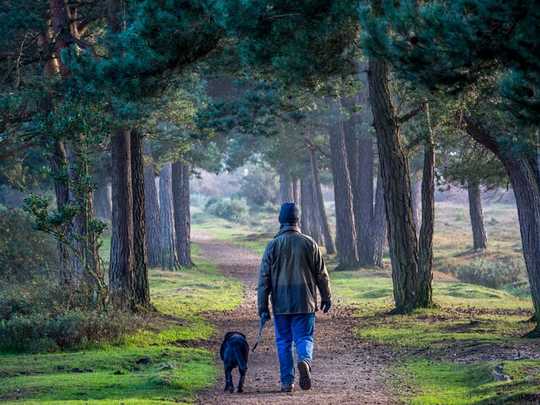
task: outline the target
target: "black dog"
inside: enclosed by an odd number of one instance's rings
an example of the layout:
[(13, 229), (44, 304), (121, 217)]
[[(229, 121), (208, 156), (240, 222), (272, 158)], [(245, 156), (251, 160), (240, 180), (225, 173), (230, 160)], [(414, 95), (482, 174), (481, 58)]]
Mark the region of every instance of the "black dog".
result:
[(243, 389), (247, 367), (249, 352), (249, 347), (245, 335), (239, 332), (228, 332), (225, 336), (220, 349), (220, 357), (224, 363), (225, 377), (226, 382), (225, 387), (225, 391), (234, 392), (234, 387), (232, 377), (232, 370), (238, 366), (240, 376), (238, 385), (237, 392), (242, 393)]

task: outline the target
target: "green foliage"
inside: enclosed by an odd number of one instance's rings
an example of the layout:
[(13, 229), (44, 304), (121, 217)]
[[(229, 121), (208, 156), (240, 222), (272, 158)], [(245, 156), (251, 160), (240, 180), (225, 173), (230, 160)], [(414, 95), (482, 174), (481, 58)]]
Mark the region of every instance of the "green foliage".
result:
[(380, 10), (363, 8), (364, 44), (372, 55), (388, 58), (405, 78), (433, 89), (456, 92), (485, 78), (499, 81), (501, 95), (506, 99), (514, 114), (529, 124), (538, 124), (540, 104), (540, 77), (538, 49), (539, 45), (540, 10), (534, 2), (486, 0), (433, 1), (418, 5), (416, 1), (408, 0), (396, 4), (386, 0)]
[(357, 1), (349, 1), (310, 0), (302, 1), (276, 0), (253, 2), (237, 0), (228, 0), (215, 3), (216, 14), (219, 22), (229, 34), (238, 39), (239, 54), (243, 62), (277, 74), (285, 80), (294, 83), (313, 83), (319, 78), (326, 78), (330, 75), (338, 75), (355, 71), (353, 56), (354, 52), (353, 44), (358, 33), (358, 18), (356, 14)]
[(36, 231), (33, 227), (32, 221), (27, 214), (17, 209), (0, 209), (0, 243), (0, 274), (3, 279), (8, 279), (27, 280), (39, 274), (55, 273), (57, 264), (56, 249), (56, 245), (53, 239)]
[(97, 58), (90, 50), (78, 54), (63, 54), (73, 73), (73, 82), (68, 85), (87, 95), (95, 95), (106, 94), (118, 116), (126, 118), (134, 117), (137, 112), (136, 100), (154, 94), (162, 88), (161, 75), (170, 69), (181, 68), (195, 62), (216, 47), (221, 34), (203, 2), (192, 0), (179, 0), (164, 2), (153, 0), (147, 0), (140, 2), (130, 2), (126, 16), (117, 11), (116, 19), (101, 42), (101, 46), (106, 50), (106, 57)]
[(248, 215), (248, 207), (245, 200), (236, 198), (214, 198), (209, 199), (205, 206), (205, 211), (217, 217), (229, 220), (233, 222), (242, 222), (246, 220)]

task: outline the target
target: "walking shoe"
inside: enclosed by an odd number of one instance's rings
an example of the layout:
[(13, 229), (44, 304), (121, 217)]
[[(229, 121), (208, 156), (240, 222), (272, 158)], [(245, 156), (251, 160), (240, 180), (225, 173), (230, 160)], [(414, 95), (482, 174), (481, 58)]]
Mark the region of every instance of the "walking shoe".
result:
[(294, 384), (286, 385), (282, 384), (281, 387), (281, 392), (288, 393), (292, 392), (294, 389)]
[(299, 363), (298, 361), (299, 380), (299, 384), (302, 390), (309, 390), (311, 387), (311, 382), (310, 367), (308, 363), (304, 361), (300, 361)]

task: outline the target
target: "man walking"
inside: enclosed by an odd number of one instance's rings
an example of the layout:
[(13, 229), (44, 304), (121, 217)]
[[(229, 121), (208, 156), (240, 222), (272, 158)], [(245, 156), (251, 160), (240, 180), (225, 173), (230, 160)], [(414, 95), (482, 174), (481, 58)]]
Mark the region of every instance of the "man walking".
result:
[(296, 349), (297, 365), (299, 375), (299, 386), (305, 390), (311, 389), (311, 363), (313, 352), (313, 336), (317, 303), (317, 288), (321, 297), (321, 308), (326, 314), (331, 306), (331, 297), (328, 272), (318, 246), (315, 241), (308, 236), (301, 233), (298, 226), (299, 214), (297, 206), (293, 203), (284, 203), (281, 208), (279, 216), (280, 231), (268, 245), (263, 256), (260, 269), (258, 289), (258, 311), (262, 321), (270, 320), (268, 301), (270, 295), (274, 318), (275, 336), (280, 368), (281, 390), (290, 393), (294, 388), (294, 379), (295, 373), (292, 349), (293, 341)]

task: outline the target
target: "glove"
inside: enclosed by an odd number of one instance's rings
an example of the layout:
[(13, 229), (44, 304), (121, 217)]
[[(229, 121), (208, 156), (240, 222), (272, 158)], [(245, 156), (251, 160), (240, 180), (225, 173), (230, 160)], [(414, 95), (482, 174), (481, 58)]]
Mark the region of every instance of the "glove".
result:
[(270, 315), (268, 311), (263, 311), (262, 313), (261, 311), (260, 318), (261, 322), (265, 323), (271, 319)]
[(330, 310), (331, 306), (331, 301), (329, 300), (325, 301), (322, 301), (320, 307), (320, 309), (324, 312), (322, 313), (326, 313)]

